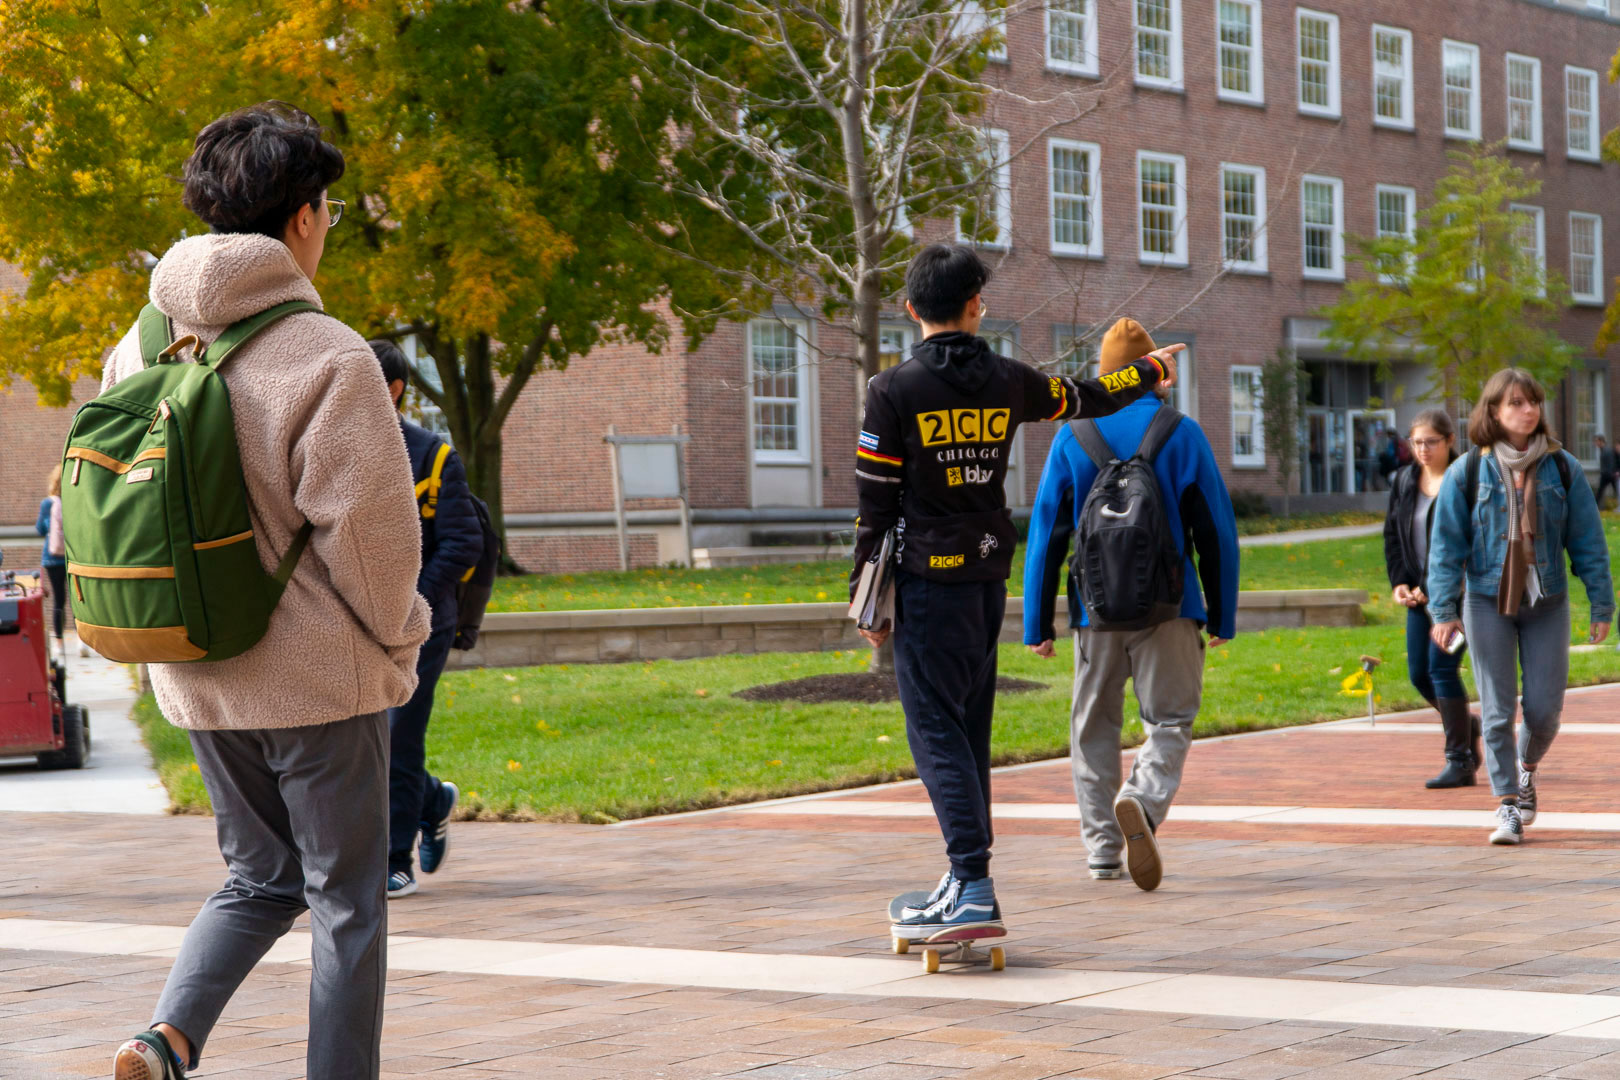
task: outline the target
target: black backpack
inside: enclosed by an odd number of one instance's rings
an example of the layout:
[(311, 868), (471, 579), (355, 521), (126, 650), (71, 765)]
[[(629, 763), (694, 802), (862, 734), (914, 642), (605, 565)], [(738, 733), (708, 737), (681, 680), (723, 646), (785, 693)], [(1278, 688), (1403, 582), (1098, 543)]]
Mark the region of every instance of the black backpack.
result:
[(475, 566), (462, 578), (457, 591), (458, 613), (457, 629), (452, 647), (457, 650), (470, 650), (476, 646), (503, 549), (502, 538), (494, 527), (487, 503), (475, 495), (470, 495), (483, 535), (483, 549)]
[(1179, 617), (1184, 587), (1184, 559), (1174, 539), (1154, 468), (1155, 459), (1184, 416), (1166, 404), (1160, 406), (1136, 451), (1128, 460), (1119, 461), (1092, 420), (1074, 420), (1069, 423), (1078, 443), (1100, 470), (1080, 511), (1071, 568), (1091, 629), (1106, 631), (1135, 631)]

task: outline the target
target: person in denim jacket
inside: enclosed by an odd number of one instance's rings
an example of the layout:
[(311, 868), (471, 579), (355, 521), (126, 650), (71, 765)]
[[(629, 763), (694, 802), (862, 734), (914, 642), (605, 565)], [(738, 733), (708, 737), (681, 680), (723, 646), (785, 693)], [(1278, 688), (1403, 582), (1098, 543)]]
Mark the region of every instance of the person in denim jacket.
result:
[[(1569, 591), (1564, 554), (1586, 588), (1590, 605), (1591, 643), (1606, 638), (1615, 609), (1608, 551), (1595, 500), (1575, 460), (1552, 435), (1544, 415), (1545, 392), (1536, 380), (1521, 369), (1504, 369), (1489, 378), (1470, 417), (1467, 434), (1476, 449), (1450, 466), (1437, 499), (1427, 578), (1433, 640), (1445, 649), (1459, 630), (1465, 633), (1481, 698), (1488, 770), (1499, 803), (1491, 844), (1517, 844), (1537, 813), (1536, 770), (1557, 733), (1568, 676), (1570, 633)], [(1523, 723), (1515, 746), (1514, 731), (1518, 665), (1523, 662)], [(1476, 459), (1477, 490), (1466, 492), (1470, 459)]]

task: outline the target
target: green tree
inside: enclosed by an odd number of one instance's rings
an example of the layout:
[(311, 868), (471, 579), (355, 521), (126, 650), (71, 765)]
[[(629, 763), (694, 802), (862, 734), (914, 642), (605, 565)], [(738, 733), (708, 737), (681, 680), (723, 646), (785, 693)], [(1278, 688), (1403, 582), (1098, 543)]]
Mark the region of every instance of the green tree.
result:
[(1300, 429), (1305, 373), (1294, 354), (1286, 349), (1279, 349), (1275, 355), (1263, 365), (1260, 372), (1262, 427), (1266, 451), (1276, 458), (1276, 472), (1282, 486), (1283, 518), (1289, 518), (1290, 482), (1299, 465), (1300, 451)]
[[(197, 129), (226, 111), (270, 97), (294, 102), (328, 125), (349, 166), (333, 195), (348, 200), (347, 219), (333, 231), (317, 285), (329, 310), (369, 336), (415, 336), (437, 370), (439, 389), (418, 380), (418, 389), (443, 409), (474, 488), (501, 522), (502, 425), (537, 370), (561, 368), (607, 339), (633, 339), (661, 349), (672, 333), (659, 302), (675, 303), (694, 338), (712, 327), (722, 288), (710, 271), (642, 238), (641, 223), (674, 220), (674, 193), (646, 179), (669, 167), (689, 103), (644, 82), (597, 6), (587, 0), (231, 0), (206, 6), (187, 0), (54, 0), (0, 6), (0, 146), (10, 168), (0, 172), (0, 256), (30, 274), (28, 292), (0, 310), (0, 378), (27, 377), (50, 403), (65, 403), (74, 378), (98, 375), (103, 352), (129, 327), (144, 300), (152, 258), (199, 225), (180, 203), (177, 178)], [(732, 237), (686, 207), (682, 222), (693, 241), (721, 254)]]
[(1510, 205), (1533, 198), (1542, 184), (1512, 164), (1495, 144), (1450, 152), (1452, 166), (1436, 186), (1431, 203), (1417, 212), (1414, 235), (1354, 239), (1355, 252), (1350, 259), (1363, 273), (1351, 277), (1338, 302), (1321, 312), (1329, 321), (1328, 338), (1348, 355), (1386, 367), (1392, 350), (1414, 348), (1415, 358), (1432, 366), (1432, 392), (1447, 401), (1474, 398), (1488, 375), (1505, 366), (1529, 368), (1545, 385), (1556, 385), (1573, 362), (1573, 348), (1549, 327), (1566, 309), (1570, 298), (1563, 277), (1542, 267), (1534, 255), (1533, 220)]

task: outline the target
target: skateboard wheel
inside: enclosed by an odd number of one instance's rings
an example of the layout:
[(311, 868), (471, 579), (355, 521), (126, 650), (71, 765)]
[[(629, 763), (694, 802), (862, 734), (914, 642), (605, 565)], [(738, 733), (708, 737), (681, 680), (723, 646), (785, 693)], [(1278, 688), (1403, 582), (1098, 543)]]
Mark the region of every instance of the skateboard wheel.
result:
[(1005, 952), (1002, 947), (996, 946), (990, 948), (989, 952), (990, 966), (993, 971), (1002, 971), (1005, 967)]
[(924, 970), (926, 974), (933, 974), (938, 972), (940, 967), (940, 954), (939, 950), (930, 948), (923, 950), (922, 957)]
[(892, 949), (894, 954), (904, 955), (908, 953), (910, 944), (909, 940), (895, 936), (892, 940)]

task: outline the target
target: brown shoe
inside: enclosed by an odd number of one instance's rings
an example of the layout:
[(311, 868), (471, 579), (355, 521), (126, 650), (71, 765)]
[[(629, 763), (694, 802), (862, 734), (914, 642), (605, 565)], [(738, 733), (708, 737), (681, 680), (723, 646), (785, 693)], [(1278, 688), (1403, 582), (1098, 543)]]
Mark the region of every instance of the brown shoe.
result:
[(1163, 871), (1162, 861), (1148, 816), (1137, 797), (1122, 794), (1116, 801), (1114, 808), (1116, 819), (1124, 835), (1127, 848), (1126, 862), (1133, 881), (1142, 891), (1153, 891), (1161, 884)]

